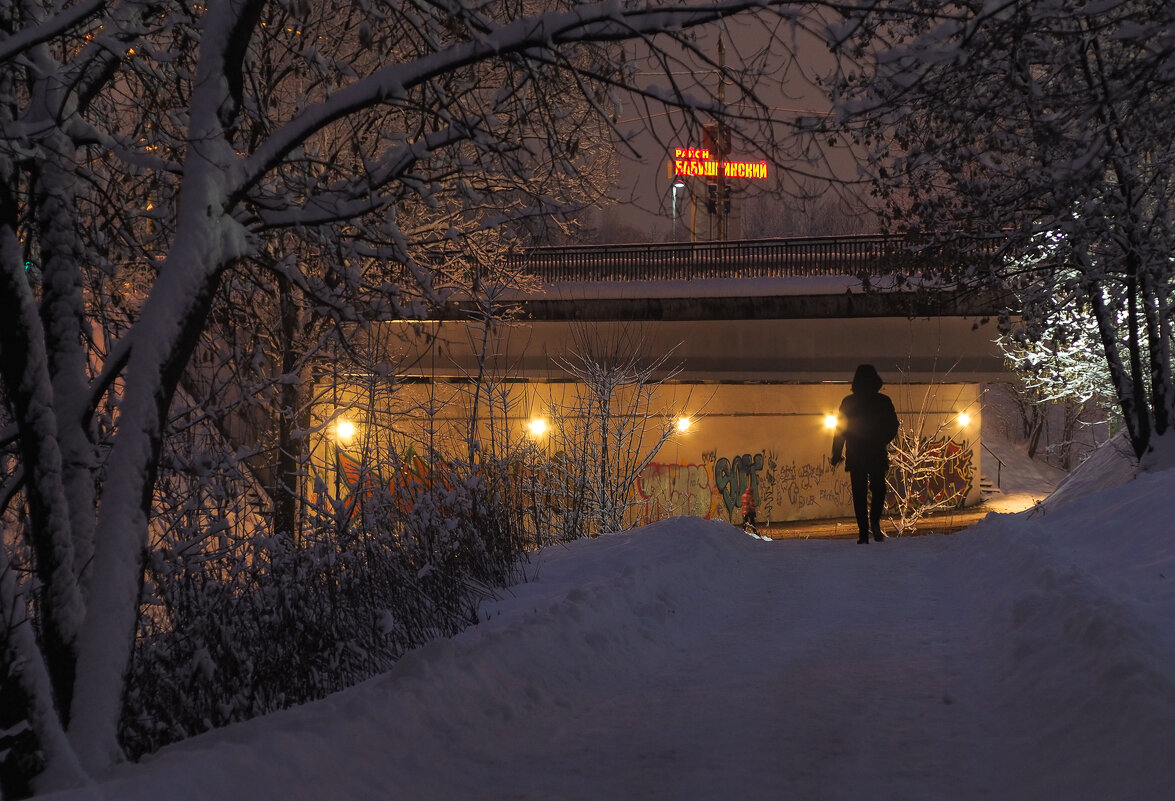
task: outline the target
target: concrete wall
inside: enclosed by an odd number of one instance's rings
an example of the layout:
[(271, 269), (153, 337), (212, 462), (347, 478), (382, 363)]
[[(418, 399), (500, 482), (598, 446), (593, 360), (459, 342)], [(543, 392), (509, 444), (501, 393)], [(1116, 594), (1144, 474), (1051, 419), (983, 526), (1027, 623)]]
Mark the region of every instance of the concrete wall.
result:
[[(676, 514), (741, 521), (740, 498), (749, 482), (755, 493), (761, 521), (786, 521), (850, 516), (852, 512), (847, 473), (828, 464), (832, 436), (823, 419), (834, 412), (849, 389), (847, 382), (760, 384), (674, 381), (660, 385), (650, 397), (617, 404), (632, 414), (614, 422), (646, 428), (646, 444), (663, 416), (690, 418), (689, 428), (674, 434), (640, 473), (632, 517), (644, 523)], [(441, 380), (392, 386), (385, 382), (323, 388), (317, 415), (328, 434), (330, 418), (345, 418), (359, 426), (354, 439), (342, 446), (329, 435), (320, 439), (314, 457), (315, 470), (327, 486), (348, 483), (336, 473), (339, 449), (357, 463), (370, 459), (366, 454), (382, 450), (426, 452), (432, 447), (460, 458), (466, 453), (466, 434), (474, 402), (473, 383)], [(494, 384), (492, 394), (477, 399), (481, 448), (499, 453), (532, 447), (551, 457), (563, 447), (560, 420), (575, 426), (576, 395), (584, 388), (572, 382), (507, 380)], [(923, 437), (950, 439), (956, 454), (943, 476), (943, 484), (964, 488), (968, 504), (980, 501), (980, 386), (976, 383), (932, 384), (898, 384), (883, 389), (893, 398), (903, 425), (922, 432)], [(536, 435), (527, 427), (536, 418), (547, 422), (546, 432)], [(649, 453), (645, 446), (630, 455), (635, 460)], [(957, 421), (962, 411), (972, 418), (965, 426)]]

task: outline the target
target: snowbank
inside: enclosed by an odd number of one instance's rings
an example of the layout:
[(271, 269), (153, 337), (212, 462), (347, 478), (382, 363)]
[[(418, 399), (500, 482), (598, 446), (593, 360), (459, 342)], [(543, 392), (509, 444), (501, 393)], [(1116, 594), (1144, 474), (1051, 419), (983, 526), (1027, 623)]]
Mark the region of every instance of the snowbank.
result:
[(1045, 508), (1057, 508), (1095, 492), (1119, 486), (1135, 478), (1139, 471), (1139, 465), (1127, 438), (1124, 434), (1118, 434), (1091, 452), (1087, 459), (1058, 483), (1055, 489), (1042, 504)]
[(1127, 493), (1098, 494), (1026, 521), (1005, 516), (988, 518), (963, 537), (971, 547), (958, 555), (972, 573), (968, 591), (985, 595), (990, 603), (984, 627), (993, 684), (1009, 758), (1002, 778), (1007, 791), (1013, 798), (1118, 799), (1159, 799), (1169, 797), (1175, 777), (1168, 754), (1175, 731), (1175, 644), (1175, 557), (1165, 545), (1175, 504), (1165, 502), (1163, 512), (1142, 513), (1160, 485), (1169, 497), (1175, 481), (1170, 474), (1132, 482)]
[(1067, 498), (1019, 515), (993, 515), (961, 535), (902, 538), (860, 547), (851, 540), (761, 542), (724, 523), (680, 518), (629, 533), (545, 550), (535, 564), (535, 579), (484, 608), (485, 621), (461, 635), (414, 651), (386, 675), (317, 703), (192, 739), (60, 799), (333, 799), (690, 799), (869, 798), (966, 799), (1166, 800), (1175, 786), (1175, 626), (1175, 471), (1151, 472), (1128, 482), (1110, 459), (1090, 461), (1068, 484)]

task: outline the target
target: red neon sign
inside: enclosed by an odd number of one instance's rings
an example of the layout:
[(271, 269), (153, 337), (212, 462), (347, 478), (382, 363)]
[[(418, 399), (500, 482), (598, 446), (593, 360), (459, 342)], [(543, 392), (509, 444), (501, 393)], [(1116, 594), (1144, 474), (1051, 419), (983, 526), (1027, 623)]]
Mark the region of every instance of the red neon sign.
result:
[[(720, 161), (712, 157), (708, 149), (694, 148), (676, 148), (674, 151), (673, 172), (675, 176), (718, 178)], [(768, 175), (768, 166), (766, 161), (754, 162), (727, 160), (721, 162), (724, 177), (729, 178), (766, 179)]]

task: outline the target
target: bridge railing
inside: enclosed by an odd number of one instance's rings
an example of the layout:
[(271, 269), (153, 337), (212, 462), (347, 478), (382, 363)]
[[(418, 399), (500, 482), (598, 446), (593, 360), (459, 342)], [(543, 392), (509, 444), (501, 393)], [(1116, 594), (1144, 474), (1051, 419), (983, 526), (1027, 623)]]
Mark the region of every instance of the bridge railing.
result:
[(557, 246), (533, 248), (509, 258), (510, 267), (530, 273), (547, 283), (589, 281), (682, 280), (737, 277), (784, 277), (801, 276), (910, 274), (932, 268), (949, 270), (958, 259), (938, 245), (929, 246), (907, 236), (881, 235), (862, 235), (835, 237), (805, 237), (713, 242)]

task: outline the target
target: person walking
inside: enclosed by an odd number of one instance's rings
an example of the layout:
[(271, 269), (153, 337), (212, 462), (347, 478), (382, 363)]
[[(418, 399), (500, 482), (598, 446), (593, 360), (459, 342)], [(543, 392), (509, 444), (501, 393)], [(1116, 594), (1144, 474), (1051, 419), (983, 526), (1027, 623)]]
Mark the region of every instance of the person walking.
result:
[(886, 493), (886, 475), (889, 466), (888, 445), (897, 435), (899, 423), (892, 400), (880, 392), (884, 383), (873, 365), (863, 364), (857, 367), (851, 386), (852, 392), (841, 401), (832, 446), (831, 466), (836, 467), (843, 461), (849, 474), (854, 511), (859, 531), (858, 544), (867, 544), (871, 533), (875, 541), (886, 539), (879, 526)]

